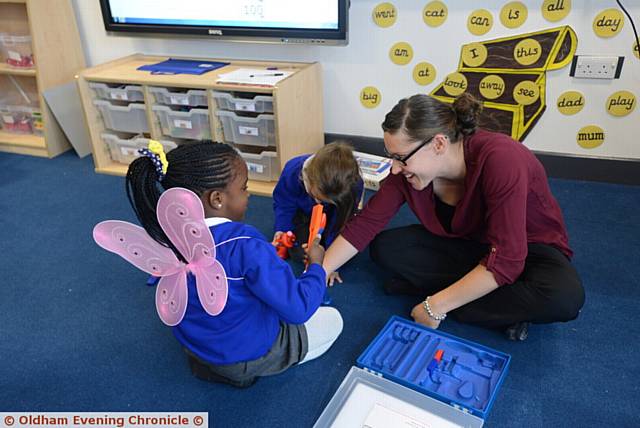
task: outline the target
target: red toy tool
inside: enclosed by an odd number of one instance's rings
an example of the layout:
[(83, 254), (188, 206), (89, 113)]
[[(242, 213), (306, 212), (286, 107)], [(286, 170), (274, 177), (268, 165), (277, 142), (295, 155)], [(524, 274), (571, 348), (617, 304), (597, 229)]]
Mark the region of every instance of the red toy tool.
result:
[(289, 231), (281, 234), (278, 239), (274, 240), (273, 244), (276, 248), (277, 253), (280, 258), (285, 259), (289, 258), (288, 249), (293, 247), (296, 240), (296, 235)]

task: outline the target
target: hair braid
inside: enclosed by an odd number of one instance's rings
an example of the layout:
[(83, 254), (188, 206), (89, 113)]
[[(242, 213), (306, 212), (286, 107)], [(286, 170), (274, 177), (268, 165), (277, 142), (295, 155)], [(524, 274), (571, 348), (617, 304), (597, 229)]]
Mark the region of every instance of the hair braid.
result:
[(168, 169), (160, 182), (152, 160), (147, 157), (141, 157), (135, 160), (130, 164), (126, 178), (126, 190), (129, 201), (140, 223), (151, 237), (164, 246), (172, 249), (179, 257), (183, 258), (167, 237), (158, 222), (156, 212), (156, 206), (163, 189), (178, 187), (186, 188), (201, 196), (208, 190), (224, 190), (234, 177), (236, 162), (242, 159), (237, 151), (232, 147), (226, 144), (207, 142), (184, 143), (167, 153)]

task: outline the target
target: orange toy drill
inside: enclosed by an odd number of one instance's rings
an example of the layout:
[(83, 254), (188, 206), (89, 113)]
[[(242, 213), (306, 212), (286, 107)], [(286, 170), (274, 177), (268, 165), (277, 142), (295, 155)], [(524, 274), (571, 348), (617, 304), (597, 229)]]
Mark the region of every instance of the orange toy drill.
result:
[(309, 237), (307, 245), (307, 248), (310, 248), (317, 235), (319, 234), (321, 235), (326, 225), (326, 215), (323, 211), (323, 204), (316, 204), (312, 210), (312, 214), (310, 222), (309, 231)]
[[(326, 220), (326, 215), (323, 211), (323, 204), (316, 204), (312, 210), (312, 214), (310, 222), (309, 231), (309, 236), (307, 246), (307, 250), (312, 245), (317, 235), (321, 235), (325, 229), (327, 218)], [(322, 305), (330, 305), (332, 301), (330, 297), (327, 289), (325, 289)], [(306, 264), (308, 268), (308, 258)]]
[(277, 253), (280, 258), (285, 259), (289, 258), (288, 249), (293, 247), (296, 240), (296, 235), (289, 231), (281, 234), (279, 238), (273, 241), (273, 244), (276, 248)]

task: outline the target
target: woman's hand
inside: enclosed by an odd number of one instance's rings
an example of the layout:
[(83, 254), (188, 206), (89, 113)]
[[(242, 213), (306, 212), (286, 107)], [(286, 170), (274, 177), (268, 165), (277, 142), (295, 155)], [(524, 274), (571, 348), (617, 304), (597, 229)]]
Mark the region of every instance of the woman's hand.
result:
[(436, 320), (430, 317), (425, 310), (422, 302), (421, 302), (414, 307), (411, 312), (411, 315), (415, 322), (431, 328), (436, 330), (439, 326), (441, 321)]
[(329, 287), (332, 287), (333, 286), (335, 281), (337, 281), (339, 283), (343, 283), (343, 281), (340, 276), (339, 272), (335, 271), (334, 271), (327, 276), (327, 283)]

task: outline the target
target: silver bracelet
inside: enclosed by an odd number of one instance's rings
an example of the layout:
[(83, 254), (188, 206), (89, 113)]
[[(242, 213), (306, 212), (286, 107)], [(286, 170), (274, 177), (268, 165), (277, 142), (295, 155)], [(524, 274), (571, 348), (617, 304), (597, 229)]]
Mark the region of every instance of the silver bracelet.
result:
[(431, 296), (428, 296), (423, 302), (423, 306), (429, 317), (433, 319), (438, 321), (442, 321), (446, 318), (447, 314), (445, 313), (436, 315), (432, 310), (429, 303), (429, 300)]

